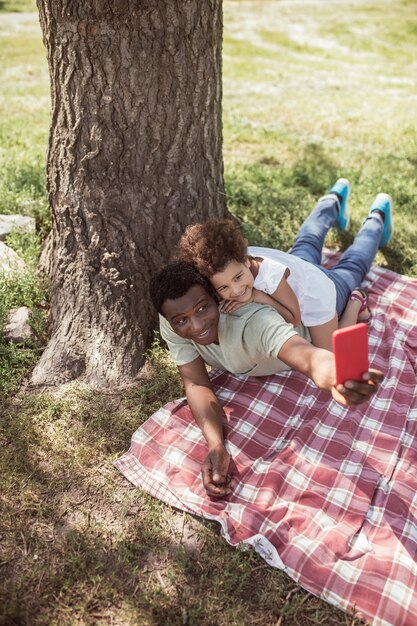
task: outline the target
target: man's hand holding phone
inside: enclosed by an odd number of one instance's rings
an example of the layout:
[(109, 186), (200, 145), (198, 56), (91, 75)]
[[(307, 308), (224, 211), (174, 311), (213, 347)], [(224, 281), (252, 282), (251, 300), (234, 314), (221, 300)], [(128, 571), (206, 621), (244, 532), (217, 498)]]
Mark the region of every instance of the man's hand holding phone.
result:
[(333, 336), (333, 351), (335, 356), (336, 376), (336, 385), (341, 384), (348, 380), (354, 380), (361, 381), (364, 373), (368, 371), (368, 346), (367, 325), (363, 323), (350, 326), (334, 331)]
[(333, 349), (335, 358), (336, 376), (336, 383), (332, 394), (335, 400), (344, 405), (359, 404), (368, 400), (375, 392), (375, 386), (383, 380), (382, 372), (375, 370), (369, 370), (368, 357), (368, 341), (366, 324), (360, 323), (333, 332)]

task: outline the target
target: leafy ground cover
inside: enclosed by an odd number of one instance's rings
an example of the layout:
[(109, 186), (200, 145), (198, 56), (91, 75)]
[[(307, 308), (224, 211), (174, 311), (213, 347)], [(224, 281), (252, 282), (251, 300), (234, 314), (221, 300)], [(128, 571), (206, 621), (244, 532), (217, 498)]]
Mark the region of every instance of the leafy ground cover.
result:
[[(176, 372), (156, 339), (140, 384), (121, 393), (97, 394), (74, 386), (56, 395), (28, 395), (19, 385), (38, 355), (39, 347), (13, 348), (0, 341), (0, 475), (0, 625), (70, 625), (248, 625), (307, 626), (315, 624), (357, 626), (361, 622), (305, 592), (284, 574), (267, 566), (253, 551), (230, 548), (212, 524), (186, 516), (132, 488), (112, 467), (112, 461), (127, 448), (132, 432), (163, 403), (183, 394)], [(417, 139), (413, 128), (417, 98), (417, 21), (415, 0), (311, 2), (226, 0), (224, 6), (224, 146), (226, 187), (230, 209), (241, 219), (250, 242), (288, 248), (298, 227), (318, 197), (341, 175), (352, 180), (352, 233), (356, 232), (376, 192), (389, 191), (394, 198), (396, 233), (391, 246), (378, 254), (378, 263), (417, 277), (417, 222), (414, 218), (417, 181)], [(36, 14), (31, 1), (12, 0), (0, 3), (0, 213), (25, 213), (37, 218), (37, 237), (12, 236), (7, 242), (25, 258), (29, 270), (21, 279), (0, 277), (0, 328), (7, 308), (25, 303), (33, 307), (38, 332), (44, 342), (47, 288), (34, 273), (41, 241), (50, 227), (44, 184), (44, 168), (49, 118), (48, 73)], [(329, 244), (348, 245), (353, 235), (330, 234)]]

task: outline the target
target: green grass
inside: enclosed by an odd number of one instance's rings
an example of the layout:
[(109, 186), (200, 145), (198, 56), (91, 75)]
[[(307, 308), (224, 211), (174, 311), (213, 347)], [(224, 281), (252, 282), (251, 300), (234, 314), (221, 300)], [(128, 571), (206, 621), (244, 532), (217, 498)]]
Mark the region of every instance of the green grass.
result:
[[(40, 241), (39, 234), (27, 233), (12, 232), (7, 240), (7, 244), (14, 249), (26, 265), (26, 272), (6, 274), (0, 271), (0, 398), (3, 394), (8, 395), (16, 390), (30, 367), (34, 365), (39, 356), (40, 346), (46, 342), (46, 305), (48, 297), (47, 281), (41, 280), (36, 271), (39, 253)], [(3, 329), (9, 309), (27, 306), (32, 310), (31, 326), (35, 332), (39, 342), (29, 342), (24, 347), (3, 341)]]
[(36, 11), (36, 0), (0, 0), (0, 13), (4, 13), (17, 12), (17, 13), (24, 12), (32, 12)]
[[(178, 376), (160, 344), (154, 343), (140, 384), (120, 393), (98, 394), (74, 386), (55, 395), (29, 395), (19, 386), (46, 341), (47, 289), (34, 271), (42, 242), (50, 227), (45, 188), (44, 166), (49, 122), (49, 93), (48, 72), (34, 2), (11, 0), (0, 4), (0, 213), (22, 213), (36, 217), (37, 236), (11, 236), (7, 243), (25, 259), (28, 270), (22, 277), (0, 277), (0, 329), (10, 306), (31, 305), (40, 344), (21, 348), (0, 342), (0, 470), (2, 478), (0, 500), (0, 624), (38, 625), (147, 624), (310, 626), (314, 624), (357, 626), (360, 622), (303, 591), (282, 572), (270, 568), (252, 551), (230, 548), (212, 524), (182, 514), (132, 488), (113, 468), (111, 462), (127, 448), (133, 430), (165, 402), (183, 394)], [(378, 263), (417, 277), (417, 223), (415, 219), (417, 183), (417, 139), (415, 131), (417, 21), (415, 0), (320, 3), (281, 3), (274, 1), (224, 1), (224, 148), (226, 188), (230, 210), (241, 219), (249, 242), (288, 249), (300, 224), (316, 201), (340, 175), (352, 180), (352, 231), (341, 236), (331, 232), (328, 243), (344, 247), (350, 243), (376, 193), (382, 190), (393, 195), (396, 231), (391, 244), (377, 256)]]
[[(33, 366), (39, 355), (40, 346), (45, 340), (45, 324), (47, 293), (46, 287), (40, 280), (36, 272), (41, 241), (50, 229), (50, 218), (45, 189), (45, 160), (48, 130), (50, 101), (47, 65), (34, 3), (13, 2), (0, 7), (3, 12), (0, 22), (0, 90), (2, 94), (0, 101), (0, 213), (5, 214), (21, 213), (36, 218), (37, 235), (19, 236), (15, 234), (9, 237), (6, 243), (17, 251), (26, 262), (27, 270), (23, 275), (0, 276), (0, 395), (15, 392), (29, 368)], [(33, 312), (32, 324), (41, 344), (21, 347), (1, 341), (3, 328), (8, 309), (23, 305), (29, 306)], [(5, 10), (21, 12), (4, 14)], [(23, 11), (33, 11), (29, 15)]]
[(0, 89), (2, 96), (0, 103), (0, 213), (21, 213), (35, 217), (40, 227), (40, 232), (45, 235), (50, 226), (50, 219), (47, 207), (45, 184), (45, 163), (50, 112), (49, 82), (45, 51), (41, 38), (37, 14), (17, 13), (2, 14), (0, 22)]
[[(288, 249), (298, 226), (317, 199), (339, 175), (347, 177), (353, 182), (352, 200), (352, 233), (356, 232), (376, 193), (383, 191), (390, 193), (394, 199), (396, 233), (391, 245), (377, 259), (394, 270), (417, 277), (417, 226), (414, 219), (417, 184), (417, 139), (415, 131), (414, 111), (417, 99), (415, 47), (417, 40), (415, 25), (415, 2), (403, 2), (367, 2), (350, 6), (346, 3), (320, 3), (320, 7), (307, 2), (297, 11), (289, 5), (278, 6), (275, 2), (233, 2), (225, 4), (224, 83), (225, 179), (230, 206), (245, 223), (245, 229), (256, 242)], [(340, 243), (347, 245), (353, 235), (347, 235)], [(332, 233), (328, 243), (337, 243)]]

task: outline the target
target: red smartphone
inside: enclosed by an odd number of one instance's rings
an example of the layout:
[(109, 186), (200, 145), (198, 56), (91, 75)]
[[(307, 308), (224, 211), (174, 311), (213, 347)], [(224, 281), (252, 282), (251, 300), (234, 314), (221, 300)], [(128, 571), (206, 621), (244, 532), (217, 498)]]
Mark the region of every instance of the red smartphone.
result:
[(347, 380), (362, 380), (362, 376), (368, 369), (368, 345), (367, 326), (364, 322), (353, 325), (333, 332), (333, 351), (335, 356), (336, 372), (336, 384), (344, 383)]

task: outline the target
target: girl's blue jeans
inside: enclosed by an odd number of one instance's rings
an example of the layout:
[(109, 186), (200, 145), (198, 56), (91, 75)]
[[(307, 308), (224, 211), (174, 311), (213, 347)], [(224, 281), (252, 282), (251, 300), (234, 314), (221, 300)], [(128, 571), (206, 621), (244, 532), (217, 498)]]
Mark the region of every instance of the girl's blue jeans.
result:
[(339, 212), (339, 201), (336, 195), (330, 194), (320, 199), (316, 206), (300, 228), (290, 252), (295, 255), (319, 267), (335, 283), (337, 296), (336, 303), (337, 313), (340, 318), (353, 289), (360, 285), (371, 266), (379, 246), (383, 231), (383, 220), (377, 212), (366, 219), (351, 245), (346, 250), (335, 267), (328, 269), (321, 267), (322, 251), (325, 237), (328, 231), (334, 224)]

